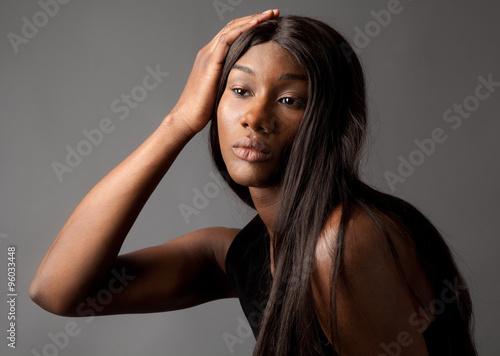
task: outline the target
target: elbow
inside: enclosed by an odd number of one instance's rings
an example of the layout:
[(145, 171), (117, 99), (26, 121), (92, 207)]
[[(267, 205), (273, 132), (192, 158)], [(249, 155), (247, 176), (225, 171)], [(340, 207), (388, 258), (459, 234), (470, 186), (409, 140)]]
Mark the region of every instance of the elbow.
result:
[(30, 285), (29, 290), (29, 296), (32, 301), (43, 309), (53, 314), (61, 316), (75, 316), (75, 309), (63, 298), (58, 298), (56, 293), (51, 292), (50, 288), (44, 287), (42, 283), (35, 277), (35, 278)]

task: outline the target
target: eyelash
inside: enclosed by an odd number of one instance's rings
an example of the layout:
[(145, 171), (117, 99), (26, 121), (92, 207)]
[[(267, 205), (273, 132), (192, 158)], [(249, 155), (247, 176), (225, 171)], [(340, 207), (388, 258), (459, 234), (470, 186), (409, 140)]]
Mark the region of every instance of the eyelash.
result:
[[(300, 98), (290, 97), (286, 97), (280, 98), (278, 101), (282, 103), (284, 105), (290, 107), (295, 107), (301, 109), (305, 107), (306, 105), (306, 101)], [(238, 97), (243, 97), (247, 96), (245, 94), (249, 92), (248, 90), (241, 88), (236, 87), (238, 88), (232, 88), (231, 91)], [(291, 99), (295, 102), (292, 104), (287, 104), (281, 101), (285, 99)], [(243, 92), (245, 93), (240, 93)]]

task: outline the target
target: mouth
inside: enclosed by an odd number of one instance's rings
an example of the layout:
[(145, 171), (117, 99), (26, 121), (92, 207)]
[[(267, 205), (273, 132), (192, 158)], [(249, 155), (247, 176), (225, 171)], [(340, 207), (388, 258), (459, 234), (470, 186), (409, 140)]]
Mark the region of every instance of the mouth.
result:
[(270, 151), (266, 145), (255, 139), (252, 139), (247, 137), (243, 137), (236, 141), (232, 148), (235, 155), (240, 159), (250, 162), (259, 162), (267, 160), (272, 156)]

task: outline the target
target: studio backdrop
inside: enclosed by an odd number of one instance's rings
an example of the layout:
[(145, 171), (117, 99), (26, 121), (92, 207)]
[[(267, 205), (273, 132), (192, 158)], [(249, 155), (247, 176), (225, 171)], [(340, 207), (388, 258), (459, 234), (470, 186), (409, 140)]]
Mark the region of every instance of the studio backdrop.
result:
[[(231, 19), (278, 7), (282, 14), (307, 15), (327, 22), (346, 36), (363, 62), (368, 86), (370, 132), (362, 167), (363, 179), (374, 187), (407, 200), (423, 211), (441, 232), (452, 249), (469, 284), (475, 308), (477, 341), (481, 355), (499, 355), (498, 322), (500, 318), (499, 254), (500, 248), (499, 190), (500, 118), (500, 5), (495, 1), (355, 0), (266, 1), (260, 0), (125, 1), (1, 0), (0, 21), (0, 295), (1, 355), (108, 355), (251, 355), (255, 342), (237, 299), (220, 300), (177, 312), (92, 317), (92, 308), (104, 308), (110, 295), (102, 295), (81, 318), (60, 317), (44, 311), (30, 300), (27, 290), (39, 264), (72, 211), (91, 188), (151, 134), (176, 103), (187, 80), (197, 52)], [(121, 253), (159, 244), (196, 229), (212, 226), (243, 227), (256, 213), (243, 205), (222, 181), (209, 158), (206, 129), (189, 142), (153, 194), (126, 239)]]

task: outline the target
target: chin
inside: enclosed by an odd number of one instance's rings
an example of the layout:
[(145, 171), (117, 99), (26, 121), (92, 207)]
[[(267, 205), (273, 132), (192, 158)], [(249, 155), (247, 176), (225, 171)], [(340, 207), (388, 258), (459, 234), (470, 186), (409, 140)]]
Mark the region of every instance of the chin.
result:
[(260, 188), (266, 188), (280, 185), (284, 176), (289, 159), (289, 149), (285, 149), (279, 158), (275, 158), (267, 161), (250, 163), (239, 159), (230, 154), (225, 154), (225, 152), (221, 152), (223, 160), (230, 177), (238, 184), (242, 186)]
[(278, 185), (280, 182), (280, 178), (276, 173), (274, 169), (270, 171), (269, 169), (262, 169), (250, 167), (227, 167), (230, 176), (237, 184), (248, 187), (262, 188), (266, 188)]

